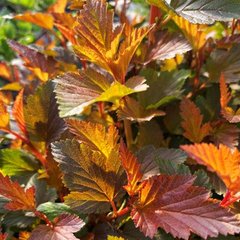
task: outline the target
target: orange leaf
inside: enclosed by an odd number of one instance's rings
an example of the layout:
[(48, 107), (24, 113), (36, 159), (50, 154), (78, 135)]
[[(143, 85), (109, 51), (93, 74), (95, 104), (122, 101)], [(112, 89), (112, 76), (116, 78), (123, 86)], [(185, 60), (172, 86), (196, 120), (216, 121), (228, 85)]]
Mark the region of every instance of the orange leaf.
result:
[(5, 204), (5, 208), (11, 211), (23, 210), (28, 211), (33, 211), (35, 208), (35, 188), (31, 187), (26, 190), (25, 190), (20, 186), (18, 182), (12, 182), (8, 176), (4, 177), (0, 172), (0, 195), (1, 195), (9, 199), (10, 201), (9, 203)]
[(130, 196), (134, 195), (141, 189), (141, 185), (139, 185), (139, 184), (142, 179), (143, 175), (141, 172), (141, 166), (138, 162), (137, 158), (129, 151), (123, 141), (121, 141), (120, 146), (120, 156), (122, 163), (122, 165), (125, 170), (127, 174), (128, 180), (128, 185), (124, 186), (125, 190), (127, 191)]
[(229, 101), (230, 103), (232, 96), (231, 98), (231, 94), (229, 91), (223, 74), (221, 74), (220, 81), (220, 92), (221, 96), (220, 98), (221, 112), (224, 118), (228, 120), (228, 121), (232, 123), (236, 123), (240, 122), (240, 109), (239, 109), (236, 111), (235, 111), (230, 107), (228, 107)]
[(25, 21), (35, 24), (43, 28), (50, 30), (53, 28), (54, 19), (53, 18), (50, 14), (46, 13), (34, 13), (26, 12), (23, 14), (21, 14), (14, 16), (14, 19)]
[(68, 0), (56, 0), (54, 4), (53, 4), (48, 8), (48, 12), (59, 13), (64, 13), (65, 11), (65, 10)]
[(23, 110), (23, 97), (24, 89), (22, 89), (19, 93), (14, 103), (12, 112), (17, 124), (19, 128), (26, 137), (27, 133), (25, 122)]
[(183, 136), (190, 140), (192, 142), (200, 143), (205, 137), (209, 135), (212, 129), (209, 122), (204, 124), (202, 123), (203, 119), (203, 117), (200, 113), (200, 111), (194, 103), (190, 100), (186, 98), (184, 99), (183, 99), (180, 105), (180, 110), (181, 110), (180, 114), (183, 120), (181, 123), (181, 125), (184, 130)]
[(216, 172), (218, 176), (222, 179), (226, 186), (229, 190), (235, 193), (240, 191), (240, 152), (236, 149), (233, 151), (227, 146), (220, 144), (218, 148), (212, 144), (201, 143), (203, 144), (185, 145), (181, 146), (182, 149), (187, 152), (190, 157), (194, 159), (200, 164), (205, 165), (209, 171)]
[(0, 130), (1, 128), (4, 129), (8, 129), (9, 127), (10, 117), (8, 111), (7, 113), (7, 109), (4, 103), (4, 100), (1, 94), (0, 96)]
[(145, 37), (152, 27), (146, 27), (138, 29), (129, 28), (125, 38), (120, 45), (120, 42), (124, 26), (119, 26), (114, 29), (113, 26), (113, 11), (107, 9), (107, 5), (105, 0), (88, 0), (80, 12), (78, 19), (78, 24), (75, 29), (78, 37), (77, 39), (77, 43), (74, 47), (75, 51), (82, 59), (87, 60), (100, 66), (106, 70), (114, 76), (116, 80), (121, 81), (125, 78), (126, 72), (134, 53), (144, 37)]

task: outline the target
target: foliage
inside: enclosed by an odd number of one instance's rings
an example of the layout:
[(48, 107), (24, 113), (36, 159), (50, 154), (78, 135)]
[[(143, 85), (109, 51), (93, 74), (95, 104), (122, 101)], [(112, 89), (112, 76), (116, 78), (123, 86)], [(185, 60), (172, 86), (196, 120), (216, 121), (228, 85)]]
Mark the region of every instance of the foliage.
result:
[(0, 240), (15, 239), (23, 240), (126, 239), (239, 239), (240, 230), (239, 209), (240, 194), (239, 105), (240, 2), (235, 0), (149, 0), (145, 2), (139, 0), (127, 1), (109, 0), (49, 0), (45, 1), (23, 0), (4, 0), (0, 5), (0, 111)]

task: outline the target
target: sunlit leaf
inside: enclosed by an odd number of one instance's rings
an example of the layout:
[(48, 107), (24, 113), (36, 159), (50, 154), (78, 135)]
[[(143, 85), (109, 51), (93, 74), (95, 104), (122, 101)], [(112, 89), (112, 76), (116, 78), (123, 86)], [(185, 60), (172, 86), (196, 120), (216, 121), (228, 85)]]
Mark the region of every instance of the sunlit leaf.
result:
[(179, 15), (183, 17), (193, 23), (200, 23), (211, 24), (215, 21), (229, 21), (235, 18), (239, 18), (240, 16), (239, 12), (237, 10), (240, 6), (240, 2), (233, 0), (220, 0), (222, 1), (214, 0), (190, 0), (186, 2), (185, 0), (148, 0), (149, 3), (154, 4), (160, 7), (163, 7), (166, 11), (170, 10), (175, 12)]
[(4, 177), (0, 172), (0, 194), (10, 200), (10, 202), (4, 205), (5, 208), (11, 211), (24, 210), (30, 210), (30, 211), (35, 209), (35, 198), (34, 194), (35, 192), (35, 188), (33, 187), (29, 188), (25, 190), (16, 182), (12, 182), (8, 176)]
[(122, 164), (123, 167), (127, 174), (128, 180), (128, 184), (124, 186), (125, 190), (127, 191), (130, 196), (134, 195), (141, 189), (141, 185), (139, 184), (142, 179), (143, 175), (141, 171), (141, 167), (137, 159), (127, 148), (123, 141), (121, 141), (120, 148), (120, 156)]
[(123, 26), (119, 26), (113, 29), (113, 11), (107, 9), (107, 3), (103, 0), (99, 1), (95, 0), (88, 0), (80, 12), (78, 19), (78, 24), (75, 29), (78, 36), (77, 43), (74, 47), (75, 51), (81, 58), (97, 64), (106, 70), (114, 76), (116, 80), (123, 82), (127, 71), (128, 66), (132, 58), (134, 53), (144, 37), (145, 37), (151, 28), (147, 27), (136, 29), (129, 28), (128, 34), (120, 45), (120, 42), (123, 30)]
[(21, 90), (16, 98), (15, 102), (14, 103), (12, 112), (18, 126), (22, 133), (23, 133), (26, 137), (27, 133), (25, 122), (23, 110), (23, 94), (24, 94), (23, 90)]
[(181, 123), (182, 127), (184, 130), (183, 136), (190, 140), (190, 141), (198, 143), (202, 141), (205, 137), (209, 135), (212, 129), (210, 125), (210, 123), (207, 123), (203, 124), (203, 117), (200, 112), (200, 111), (194, 103), (190, 100), (186, 98), (184, 99), (183, 99), (180, 105), (180, 113), (183, 120)]
[(64, 117), (79, 114), (83, 112), (86, 107), (96, 102), (107, 102), (118, 103), (119, 100), (125, 96), (133, 93), (146, 90), (147, 86), (143, 77), (137, 76), (130, 78), (124, 85), (116, 81), (113, 81), (112, 78), (107, 75), (106, 76), (90, 68), (86, 70), (81, 71), (78, 73), (67, 73), (59, 78), (54, 80), (57, 84), (55, 91), (60, 111), (60, 116)]
[(1, 149), (0, 152), (0, 168), (1, 170), (4, 174), (9, 176), (22, 175), (32, 174), (37, 171), (39, 167), (38, 162), (28, 155), (22, 151), (13, 149)]
[(54, 19), (53, 18), (50, 14), (46, 13), (37, 13), (25, 12), (25, 13), (17, 15), (14, 16), (14, 19), (25, 21), (35, 24), (43, 28), (50, 30), (53, 28)]
[(64, 184), (72, 191), (65, 198), (65, 203), (77, 211), (82, 213), (103, 212), (109, 211), (111, 206), (110, 204), (118, 194), (124, 181), (122, 176), (123, 172), (119, 159), (117, 159), (115, 154), (111, 154), (107, 159), (101, 152), (91, 150), (88, 145), (82, 144), (75, 140), (67, 140), (52, 144), (53, 155), (55, 159), (59, 164), (60, 168), (64, 174), (63, 178)]
[(64, 13), (65, 11), (66, 6), (68, 2), (68, 0), (56, 0), (54, 4), (53, 4), (48, 8), (48, 12), (59, 13)]
[(71, 240), (75, 240), (79, 239), (75, 237), (73, 233), (77, 232), (86, 224), (79, 217), (75, 215), (66, 214), (62, 214), (60, 215), (54, 219), (52, 227), (47, 225), (40, 225), (35, 228), (32, 233), (29, 239), (30, 240), (50, 240), (48, 239), (55, 240), (66, 240), (66, 239)]
[(4, 103), (4, 99), (3, 101), (1, 94), (0, 97), (0, 117), (1, 115), (0, 120), (0, 130), (1, 128), (3, 129), (7, 129), (9, 128), (10, 116), (8, 112), (7, 113), (7, 108)]
[(209, 193), (201, 187), (192, 186), (194, 179), (190, 176), (173, 176), (159, 175), (146, 180), (146, 184), (141, 191), (139, 198), (135, 203), (134, 208), (131, 213), (131, 215), (135, 223), (135, 226), (140, 228), (143, 233), (151, 238), (155, 235), (159, 227), (163, 228), (167, 233), (171, 233), (175, 237), (188, 240), (191, 232), (195, 233), (205, 239), (209, 236), (212, 237), (216, 237), (220, 234), (234, 234), (240, 232), (240, 227), (239, 223), (234, 215), (226, 209), (219, 206), (219, 204), (209, 200)]
[(180, 146), (190, 157), (194, 159), (200, 164), (205, 165), (209, 171), (216, 172), (218, 176), (222, 179), (228, 189), (234, 193), (239, 191), (240, 177), (240, 173), (239, 162), (240, 154), (237, 149), (232, 150), (226, 146), (221, 144), (217, 147), (212, 144), (201, 143), (203, 144), (187, 145)]

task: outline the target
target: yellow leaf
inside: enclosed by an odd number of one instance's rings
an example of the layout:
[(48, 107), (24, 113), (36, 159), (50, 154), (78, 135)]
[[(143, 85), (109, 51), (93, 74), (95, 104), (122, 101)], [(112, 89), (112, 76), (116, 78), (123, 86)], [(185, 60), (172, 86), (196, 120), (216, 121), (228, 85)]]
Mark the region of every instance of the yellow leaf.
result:
[(10, 116), (5, 105), (1, 95), (0, 96), (0, 130), (1, 128), (3, 129), (7, 129), (9, 128)]
[(22, 87), (19, 82), (15, 82), (7, 84), (6, 84), (2, 87), (0, 89), (1, 90), (16, 91), (18, 91), (22, 89)]
[(175, 14), (171, 16), (173, 20), (181, 30), (185, 36), (191, 44), (194, 49), (194, 50), (198, 50), (206, 43), (206, 39), (207, 35), (206, 34), (206, 25), (194, 24), (191, 23), (187, 20), (182, 17)]

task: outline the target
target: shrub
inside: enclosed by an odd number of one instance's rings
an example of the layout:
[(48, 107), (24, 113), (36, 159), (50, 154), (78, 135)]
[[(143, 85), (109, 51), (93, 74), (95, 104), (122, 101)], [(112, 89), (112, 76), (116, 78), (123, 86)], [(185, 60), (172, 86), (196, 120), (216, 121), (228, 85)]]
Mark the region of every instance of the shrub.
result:
[[(0, 154), (0, 213), (2, 226), (0, 239), (60, 240), (89, 239), (211, 239), (238, 239), (240, 231), (239, 210), (240, 171), (239, 130), (240, 114), (238, 109), (240, 53), (240, 11), (240, 2), (232, 0), (212, 1), (191, 0), (187, 1), (177, 1), (149, 0), (148, 4), (141, 1), (113, 1), (97, 0), (47, 1), (43, 4), (20, 0), (17, 5), (16, 1), (7, 1), (5, 10), (1, 13), (4, 26), (0, 32), (3, 51), (0, 66), (0, 114), (1, 145)], [(27, 7), (33, 11), (25, 11)]]

